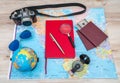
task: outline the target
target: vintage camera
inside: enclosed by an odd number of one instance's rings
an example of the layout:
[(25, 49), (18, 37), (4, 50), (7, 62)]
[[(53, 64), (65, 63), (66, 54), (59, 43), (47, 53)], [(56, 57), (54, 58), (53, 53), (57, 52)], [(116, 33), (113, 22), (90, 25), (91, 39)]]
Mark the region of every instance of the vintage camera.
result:
[(12, 19), (15, 23), (16, 25), (20, 25), (29, 26), (33, 24), (31, 23), (35, 23), (37, 20), (36, 15), (37, 15), (35, 11), (35, 10), (30, 9), (26, 8), (21, 8), (23, 9), (15, 10), (15, 11), (11, 13), (10, 19)]

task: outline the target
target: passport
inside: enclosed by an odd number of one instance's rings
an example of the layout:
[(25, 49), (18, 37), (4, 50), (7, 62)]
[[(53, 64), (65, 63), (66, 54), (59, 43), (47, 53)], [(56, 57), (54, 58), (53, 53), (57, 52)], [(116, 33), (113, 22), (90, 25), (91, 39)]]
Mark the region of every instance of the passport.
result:
[(84, 20), (82, 21), (77, 24), (78, 26), (79, 31), (78, 29), (77, 32), (79, 36), (84, 44), (87, 50), (89, 50), (98, 46), (105, 40), (107, 39), (105, 38), (109, 37), (101, 30), (92, 22), (87, 22), (87, 20)]

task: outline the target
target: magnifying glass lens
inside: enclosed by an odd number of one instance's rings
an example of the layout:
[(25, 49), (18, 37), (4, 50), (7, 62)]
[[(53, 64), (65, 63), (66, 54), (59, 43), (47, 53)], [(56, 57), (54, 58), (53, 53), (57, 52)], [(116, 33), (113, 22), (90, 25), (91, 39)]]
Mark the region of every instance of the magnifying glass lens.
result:
[(69, 40), (73, 47), (75, 47), (74, 43), (70, 35), (71, 30), (72, 32), (72, 26), (71, 28), (70, 24), (62, 24), (60, 28), (60, 32), (67, 35)]

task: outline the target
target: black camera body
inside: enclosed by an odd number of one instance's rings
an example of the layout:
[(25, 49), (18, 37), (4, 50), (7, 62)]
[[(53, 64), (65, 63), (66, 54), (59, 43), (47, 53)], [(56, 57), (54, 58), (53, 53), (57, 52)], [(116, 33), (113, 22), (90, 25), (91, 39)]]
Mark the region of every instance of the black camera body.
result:
[(34, 10), (27, 8), (21, 8), (23, 9), (16, 10), (11, 13), (10, 19), (12, 19), (14, 21), (16, 25), (20, 25), (29, 26), (33, 24), (31, 23), (35, 23), (37, 20), (36, 15), (37, 15), (35, 11), (36, 10)]

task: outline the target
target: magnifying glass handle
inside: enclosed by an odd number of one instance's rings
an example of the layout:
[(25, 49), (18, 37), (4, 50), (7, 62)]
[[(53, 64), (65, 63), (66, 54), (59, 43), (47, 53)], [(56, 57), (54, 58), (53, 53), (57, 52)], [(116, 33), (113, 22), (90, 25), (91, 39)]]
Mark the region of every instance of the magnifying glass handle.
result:
[(68, 38), (70, 42), (71, 43), (73, 48), (75, 48), (75, 45), (70, 35), (68, 35)]

